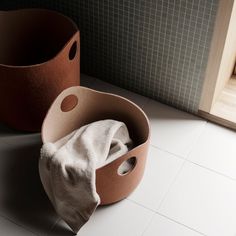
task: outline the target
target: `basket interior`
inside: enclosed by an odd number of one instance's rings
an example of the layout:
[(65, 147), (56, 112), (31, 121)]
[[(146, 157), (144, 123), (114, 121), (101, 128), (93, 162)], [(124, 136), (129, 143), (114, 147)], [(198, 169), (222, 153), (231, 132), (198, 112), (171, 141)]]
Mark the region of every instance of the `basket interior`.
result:
[(77, 30), (76, 26), (66, 17), (53, 11), (36, 9), (30, 9), (26, 10), (6, 11), (1, 11), (0, 14), (0, 64), (15, 66), (25, 66), (37, 64), (45, 62), (56, 56), (74, 34)]
[[(73, 93), (77, 95), (78, 101), (74, 107), (72, 105), (72, 110), (65, 112), (59, 111), (62, 99), (59, 98), (52, 106), (47, 115), (44, 122), (42, 132), (42, 137), (44, 142), (54, 142), (68, 134), (74, 130), (79, 128), (84, 125), (88, 124), (92, 122), (101, 120), (106, 119), (112, 119), (124, 122), (127, 126), (129, 131), (130, 136), (134, 142), (136, 146), (141, 144), (145, 142), (148, 138), (149, 134), (149, 127), (147, 118), (141, 109), (128, 100), (121, 97), (110, 94), (102, 93), (92, 90), (80, 87), (81, 88), (75, 88), (75, 92)], [(70, 106), (69, 102), (67, 106)]]

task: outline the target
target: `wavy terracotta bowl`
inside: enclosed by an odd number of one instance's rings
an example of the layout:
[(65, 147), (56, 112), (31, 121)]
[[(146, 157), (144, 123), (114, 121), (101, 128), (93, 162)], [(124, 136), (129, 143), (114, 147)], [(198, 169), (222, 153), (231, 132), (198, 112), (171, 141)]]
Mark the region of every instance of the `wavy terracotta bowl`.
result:
[(79, 85), (79, 77), (80, 73), (79, 62), (80, 56), (79, 47), (80, 41), (78, 28), (70, 19), (54, 11), (39, 9), (22, 9), (24, 10), (6, 11), (0, 11), (0, 109), (0, 120), (6, 123), (10, 126), (19, 130), (34, 131), (40, 130), (42, 122), (49, 107), (58, 94), (66, 88), (75, 85)]
[[(135, 147), (126, 154), (112, 162), (96, 170), (96, 185), (97, 191), (101, 199), (101, 205), (110, 204), (118, 201), (128, 196), (136, 187), (139, 183), (143, 175), (146, 161), (149, 144), (149, 122), (144, 112), (134, 103), (126, 99), (116, 95), (100, 92), (83, 87), (76, 86), (64, 90), (56, 99), (53, 103), (48, 112), (43, 123), (42, 130), (42, 137), (43, 143), (48, 142), (54, 142), (68, 134), (74, 130), (79, 128), (84, 125), (92, 122), (104, 119), (113, 119), (123, 121), (127, 126), (131, 137), (135, 143)], [(133, 168), (128, 172), (124, 174), (120, 174), (118, 170), (120, 165), (128, 159), (133, 160)]]

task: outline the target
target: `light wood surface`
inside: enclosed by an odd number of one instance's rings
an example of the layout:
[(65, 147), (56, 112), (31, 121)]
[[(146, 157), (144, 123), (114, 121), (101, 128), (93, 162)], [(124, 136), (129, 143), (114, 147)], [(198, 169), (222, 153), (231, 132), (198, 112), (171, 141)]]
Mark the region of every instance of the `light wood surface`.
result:
[(236, 130), (236, 123), (234, 122), (232, 122), (223, 118), (221, 118), (219, 117), (206, 112), (199, 110), (198, 113), (199, 116), (214, 123), (219, 124), (223, 126), (231, 129)]
[(234, 0), (220, 0), (219, 5), (218, 12), (216, 18), (212, 41), (209, 56), (202, 93), (199, 109), (208, 113), (211, 113), (211, 110), (214, 104), (220, 95), (220, 94), (226, 83), (230, 77), (233, 71), (235, 59), (236, 51), (236, 32), (235, 28), (236, 14), (236, 4)]
[(228, 82), (217, 100), (213, 106), (211, 110), (211, 113), (209, 113), (199, 110), (199, 115), (207, 119), (233, 129), (236, 129), (236, 77), (232, 77)]
[(214, 104), (212, 109), (211, 114), (222, 118), (232, 122), (236, 123), (236, 79), (231, 79), (227, 84), (221, 93), (215, 104)]

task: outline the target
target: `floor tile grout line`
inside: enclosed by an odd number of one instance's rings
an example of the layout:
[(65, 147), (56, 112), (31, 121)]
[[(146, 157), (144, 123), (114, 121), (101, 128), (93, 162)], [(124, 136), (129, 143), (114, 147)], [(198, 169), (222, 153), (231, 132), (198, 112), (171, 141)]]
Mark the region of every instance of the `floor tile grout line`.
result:
[(141, 204), (142, 203), (139, 203), (131, 199), (126, 199), (141, 207), (146, 209), (147, 210), (152, 211), (150, 212), (154, 213), (148, 225), (145, 229), (143, 233), (140, 235), (143, 235), (146, 231), (148, 227), (149, 227), (152, 220), (156, 214), (161, 216), (173, 222), (175, 222), (175, 223), (185, 227), (200, 234), (204, 236), (208, 236), (203, 233), (182, 223), (175, 220), (161, 213), (157, 210), (154, 210)]
[(194, 142), (194, 143), (191, 148), (191, 149), (188, 153), (187, 155), (186, 153), (186, 157), (180, 155), (173, 152), (169, 151), (154, 144), (150, 143), (151, 146), (160, 150), (166, 152), (175, 156), (181, 159), (186, 160), (188, 159), (188, 155), (191, 153), (194, 146), (199, 139), (201, 134), (203, 133), (205, 129), (206, 124), (205, 122), (203, 130), (198, 136)]
[(202, 165), (190, 160), (187, 160), (185, 161), (193, 164), (197, 166), (210, 172), (214, 173), (223, 177), (232, 181), (236, 182), (236, 178), (231, 177), (215, 170), (211, 168), (209, 168), (205, 166)]
[(202, 168), (212, 172), (216, 174), (220, 175), (233, 181), (236, 181), (236, 178), (234, 178), (228, 175), (223, 174), (223, 173), (207, 167), (197, 163), (191, 160), (180, 156), (174, 153), (168, 151), (164, 149), (160, 148), (156, 146), (154, 146), (151, 144), (152, 147), (156, 149), (158, 149), (162, 151), (172, 155), (184, 161), (185, 162), (191, 163), (196, 165)]
[(145, 232), (147, 231), (153, 220), (156, 214), (155, 212), (154, 212), (151, 217), (151, 218), (147, 224), (143, 231), (140, 235), (140, 236), (144, 236)]
[(236, 181), (236, 178), (234, 178), (221, 172), (215, 170), (211, 168), (209, 168), (203, 165), (197, 163), (187, 158), (185, 158), (179, 155), (172, 152), (171, 152), (159, 147), (152, 144), (150, 144), (153, 148), (158, 149), (163, 152), (165, 152), (174, 156), (177, 158), (178, 158), (189, 163), (195, 164), (196, 165), (202, 168), (212, 172), (216, 174), (220, 175), (233, 181)]
[(162, 199), (157, 207), (157, 212), (161, 207), (162, 205), (170, 191), (176, 181), (182, 170), (186, 162), (186, 160), (184, 160), (176, 174), (171, 182), (168, 187), (167, 190)]
[(147, 207), (144, 205), (132, 199), (128, 198), (125, 199), (141, 207), (146, 209), (147, 210), (152, 211), (150, 212), (156, 213), (156, 211), (148, 207)]
[(184, 224), (169, 217), (157, 211), (155, 212), (158, 216), (159, 215), (173, 222), (189, 229), (195, 232), (204, 236), (208, 236), (207, 235), (189, 226)]
[(145, 206), (134, 200), (127, 198), (127, 200), (135, 204), (135, 205), (139, 205), (138, 206), (143, 208), (151, 212), (152, 212), (152, 214), (151, 218), (147, 224), (145, 228), (141, 234), (140, 236), (143, 236), (146, 231), (150, 225), (154, 217), (155, 217), (156, 211), (150, 208)]
[(149, 145), (156, 149), (160, 149), (158, 150), (165, 152), (174, 156), (182, 160), (185, 160), (186, 158), (178, 154), (176, 154), (172, 152), (162, 148), (158, 146), (154, 145), (152, 143)]
[(203, 128), (202, 129), (202, 130), (194, 142), (192, 146), (187, 154), (185, 159), (187, 160), (192, 152), (195, 146), (199, 140), (201, 136), (205, 132), (208, 122), (209, 121), (206, 121)]
[(173, 179), (169, 185), (166, 192), (165, 193), (158, 206), (157, 205), (157, 210), (160, 209), (160, 208), (167, 196), (170, 191), (170, 190), (176, 181), (176, 180), (183, 168), (187, 160), (178, 156), (175, 154), (168, 152), (167, 153), (171, 154), (176, 157), (181, 159), (182, 161), (183, 159), (183, 162), (180, 167), (176, 174), (173, 178)]
[(0, 218), (1, 217), (6, 220), (12, 223), (13, 224), (14, 224), (23, 229), (26, 231), (27, 231), (35, 235), (37, 235), (37, 234), (26, 227), (25, 227), (22, 225), (14, 221), (10, 218), (5, 215), (0, 214)]

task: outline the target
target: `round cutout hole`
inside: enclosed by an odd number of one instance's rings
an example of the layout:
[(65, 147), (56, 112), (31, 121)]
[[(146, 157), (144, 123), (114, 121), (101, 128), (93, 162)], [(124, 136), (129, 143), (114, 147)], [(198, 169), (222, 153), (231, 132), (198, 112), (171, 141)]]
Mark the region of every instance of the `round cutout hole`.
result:
[(119, 167), (117, 171), (119, 175), (123, 176), (129, 174), (135, 167), (137, 163), (137, 159), (136, 157), (132, 157), (122, 163)]
[(69, 52), (69, 59), (72, 60), (74, 59), (77, 51), (77, 42), (75, 41), (72, 45)]
[(61, 104), (61, 109), (63, 112), (67, 112), (73, 110), (78, 103), (78, 99), (77, 96), (73, 95), (68, 95), (68, 96), (64, 98)]

